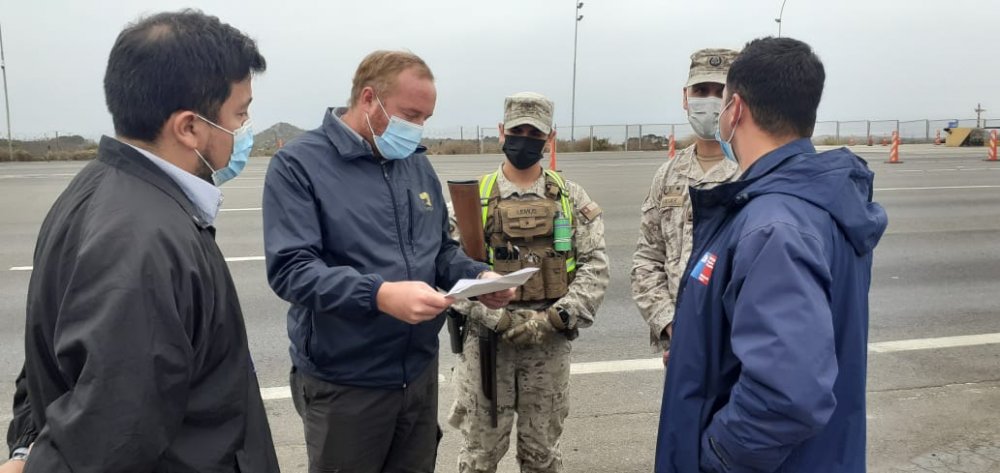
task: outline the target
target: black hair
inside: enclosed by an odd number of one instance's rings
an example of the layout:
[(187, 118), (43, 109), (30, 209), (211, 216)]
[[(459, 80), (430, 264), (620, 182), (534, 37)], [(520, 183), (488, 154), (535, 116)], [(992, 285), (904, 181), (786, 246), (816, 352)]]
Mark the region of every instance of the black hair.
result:
[(811, 137), (815, 126), (817, 109), (821, 100), (825, 79), (824, 65), (808, 44), (791, 38), (764, 37), (749, 42), (733, 62), (728, 72), (726, 85), (729, 95), (738, 94), (747, 105), (757, 125), (764, 131), (775, 136), (786, 136)]
[(156, 14), (129, 25), (117, 37), (109, 57), (104, 82), (106, 101), (116, 132), (119, 136), (150, 142), (157, 139), (166, 120), (177, 110), (192, 110), (215, 122), (221, 105), (230, 97), (232, 85), (266, 69), (266, 62), (258, 51), (254, 41), (235, 28), (197, 10), (183, 10)]

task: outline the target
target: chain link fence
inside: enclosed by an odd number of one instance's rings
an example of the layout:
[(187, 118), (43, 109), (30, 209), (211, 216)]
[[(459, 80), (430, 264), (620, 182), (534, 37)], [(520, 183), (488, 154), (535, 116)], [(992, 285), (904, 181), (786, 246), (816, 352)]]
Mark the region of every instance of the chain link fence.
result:
[[(668, 151), (670, 136), (674, 137), (676, 150), (680, 150), (694, 142), (696, 136), (688, 123), (670, 124), (635, 124), (568, 126), (557, 126), (557, 152), (593, 152)], [(817, 121), (812, 138), (813, 144), (833, 146), (876, 145), (888, 144), (894, 132), (898, 132), (902, 143), (907, 144), (934, 143), (936, 138), (945, 139), (948, 134), (944, 131), (952, 126), (977, 128), (977, 119), (874, 120)], [(423, 144), (428, 147), (431, 154), (489, 154), (500, 153), (499, 131), (496, 125), (482, 126), (435, 127), (425, 129)], [(1000, 119), (978, 120), (979, 127), (990, 128), (1000, 128)]]
[[(596, 152), (669, 151), (670, 136), (674, 137), (676, 150), (680, 150), (694, 142), (696, 136), (688, 123), (670, 124), (618, 124), (570, 126), (557, 126), (557, 152)], [(846, 146), (889, 144), (893, 132), (898, 132), (903, 144), (932, 143), (939, 137), (944, 141), (949, 127), (1000, 128), (1000, 119), (971, 119), (960, 119), (820, 121), (816, 123), (812, 139), (816, 145)], [(498, 126), (494, 125), (480, 125), (424, 128), (423, 144), (428, 147), (430, 154), (501, 154)], [(79, 136), (66, 132), (53, 132), (38, 136), (14, 136), (15, 160), (87, 159), (93, 156), (96, 144)], [(0, 162), (9, 160), (6, 139), (0, 139)]]

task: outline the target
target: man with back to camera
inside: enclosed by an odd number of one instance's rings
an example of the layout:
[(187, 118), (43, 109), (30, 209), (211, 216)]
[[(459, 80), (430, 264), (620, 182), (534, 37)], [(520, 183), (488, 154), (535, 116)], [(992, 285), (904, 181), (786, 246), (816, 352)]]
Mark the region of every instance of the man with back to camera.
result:
[(807, 44), (790, 38), (763, 38), (749, 42), (729, 68), (717, 136), (728, 158), (737, 162), (743, 174), (739, 180), (707, 190), (691, 189), (694, 218), (694, 247), (680, 291), (663, 399), (655, 463), (655, 472), (865, 472), (865, 396), (869, 294), (873, 250), (888, 224), (884, 209), (872, 201), (873, 175), (863, 160), (844, 148), (818, 154), (810, 141), (825, 80), (824, 66)]

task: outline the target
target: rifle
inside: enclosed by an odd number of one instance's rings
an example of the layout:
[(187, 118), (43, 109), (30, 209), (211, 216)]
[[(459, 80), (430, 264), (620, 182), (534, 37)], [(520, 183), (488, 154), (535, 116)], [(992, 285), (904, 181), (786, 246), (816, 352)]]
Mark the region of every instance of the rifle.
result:
[(491, 425), (494, 429), (498, 427), (498, 408), (497, 395), (496, 362), (498, 338), (498, 334), (493, 330), (483, 327), (479, 334), (480, 364), (482, 387), (485, 396), (490, 402), (490, 413)]
[[(487, 262), (486, 244), (482, 218), (482, 204), (480, 198), (478, 181), (447, 181), (460, 236), (461, 245), (466, 254), (472, 259), (482, 262)], [(483, 393), (490, 402), (491, 427), (497, 428), (498, 422), (497, 385), (496, 364), (498, 341), (498, 333), (483, 326), (479, 335), (480, 368)], [(452, 332), (452, 320), (449, 313), (449, 329), (454, 350), (456, 336), (462, 333), (457, 324)]]
[(448, 186), (451, 197), (460, 236), (460, 242), (463, 249), (468, 256), (476, 261), (487, 262), (486, 245), (482, 217), (482, 205), (480, 201), (478, 181), (466, 181), (447, 181)]

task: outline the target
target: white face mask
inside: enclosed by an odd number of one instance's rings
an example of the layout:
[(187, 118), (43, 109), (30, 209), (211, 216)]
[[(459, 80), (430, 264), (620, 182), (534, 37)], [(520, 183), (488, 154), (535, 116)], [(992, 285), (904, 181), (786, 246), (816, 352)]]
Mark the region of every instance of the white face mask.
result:
[(692, 127), (695, 134), (702, 140), (714, 140), (722, 107), (722, 102), (721, 98), (713, 97), (687, 97), (688, 111), (688, 120)]

